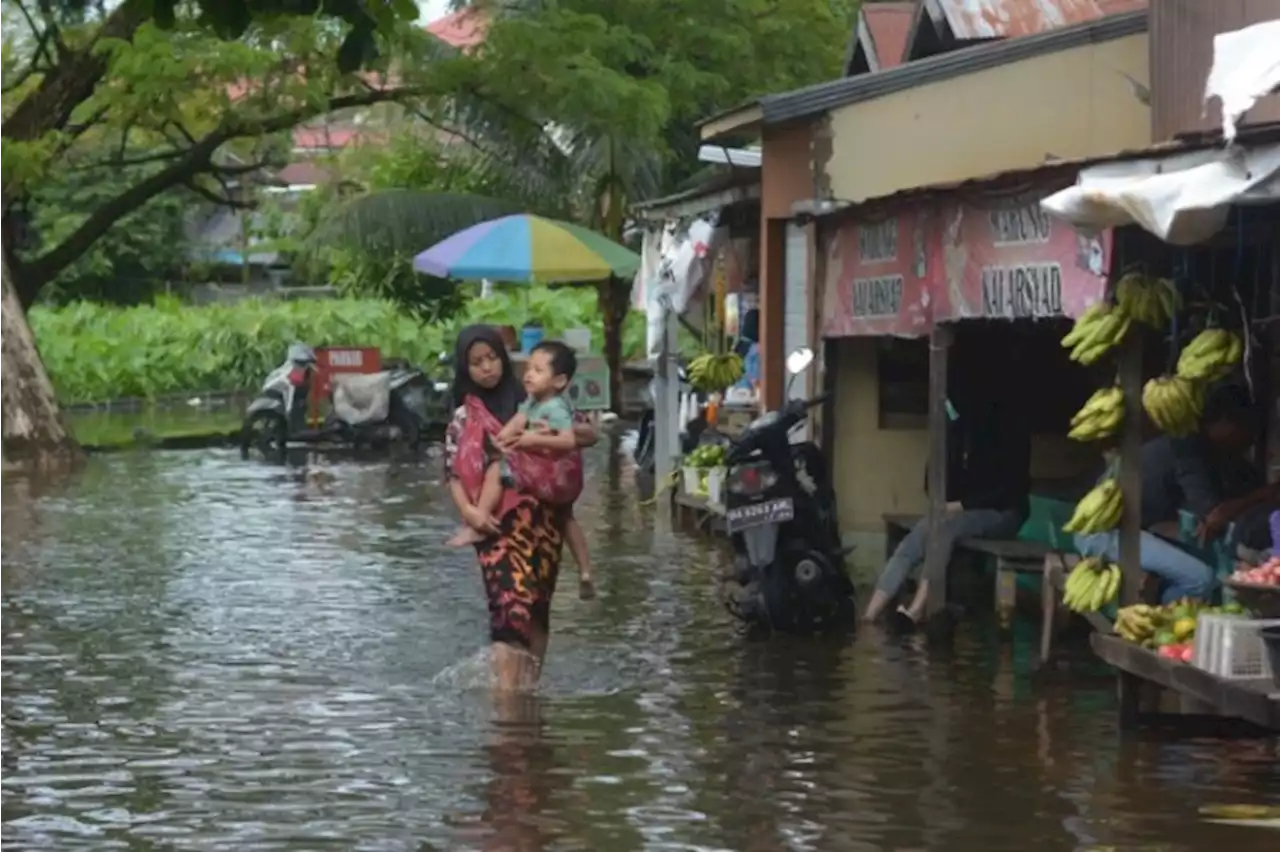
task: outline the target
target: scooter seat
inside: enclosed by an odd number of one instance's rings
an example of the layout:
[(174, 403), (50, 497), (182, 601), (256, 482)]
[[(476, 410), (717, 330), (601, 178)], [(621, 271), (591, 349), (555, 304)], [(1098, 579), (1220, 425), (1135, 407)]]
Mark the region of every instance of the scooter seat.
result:
[(390, 372), (383, 371), (371, 374), (335, 374), (332, 379), (332, 402), (335, 415), (344, 422), (353, 425), (381, 422), (388, 418), (390, 403)]

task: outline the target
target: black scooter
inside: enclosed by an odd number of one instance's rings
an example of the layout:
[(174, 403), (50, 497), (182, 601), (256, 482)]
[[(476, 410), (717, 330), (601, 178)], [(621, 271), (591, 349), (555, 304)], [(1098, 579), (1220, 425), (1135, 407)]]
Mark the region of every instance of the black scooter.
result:
[[(735, 556), (725, 584), (725, 601), (730, 613), (751, 627), (786, 633), (807, 634), (851, 627), (856, 623), (855, 591), (843, 564), (850, 550), (842, 547), (839, 535), (835, 492), (821, 451), (814, 442), (791, 443), (789, 432), (807, 418), (810, 410), (827, 399), (823, 396), (810, 400), (790, 400), (779, 410), (765, 413), (752, 422), (729, 450), (726, 489), (726, 523)], [(813, 358), (813, 351), (804, 346), (788, 355), (787, 366), (793, 377), (807, 369)]]

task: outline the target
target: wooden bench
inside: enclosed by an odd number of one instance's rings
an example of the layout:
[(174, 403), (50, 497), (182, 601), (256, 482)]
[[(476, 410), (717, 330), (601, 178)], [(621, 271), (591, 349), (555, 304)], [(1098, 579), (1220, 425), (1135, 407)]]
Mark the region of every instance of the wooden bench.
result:
[[(996, 567), (995, 605), (1002, 629), (1008, 629), (1012, 621), (1016, 603), (1016, 587), (1018, 574), (1042, 575), (1047, 557), (1052, 551), (1049, 546), (1036, 542), (1021, 540), (966, 538), (956, 542), (956, 548), (992, 558)], [(884, 514), (887, 536), (887, 559), (903, 536), (922, 519), (922, 515)]]

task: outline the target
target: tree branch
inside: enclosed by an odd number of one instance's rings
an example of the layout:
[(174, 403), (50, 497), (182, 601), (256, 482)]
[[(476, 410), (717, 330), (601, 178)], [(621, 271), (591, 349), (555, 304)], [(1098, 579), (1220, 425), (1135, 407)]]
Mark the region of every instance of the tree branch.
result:
[(239, 201), (227, 195), (221, 195), (201, 185), (195, 179), (184, 181), (182, 185), (214, 204), (234, 209), (243, 210), (253, 209), (256, 205), (252, 202)]
[(215, 166), (211, 158), (224, 143), (237, 138), (268, 135), (286, 130), (313, 117), (343, 109), (412, 98), (424, 93), (415, 87), (388, 90), (372, 89), (362, 92), (332, 97), (324, 104), (308, 106), (256, 119), (242, 119), (231, 116), (166, 166), (94, 209), (69, 236), (60, 243), (37, 257), (21, 264), (23, 283), (34, 292), (79, 258), (119, 220), (132, 213), (165, 190), (194, 180), (198, 175), (253, 170), (261, 165), (231, 166)]
[[(108, 16), (87, 45), (64, 54), (55, 67), (43, 76), (38, 87), (24, 98), (0, 128), (0, 135), (11, 141), (33, 141), (52, 131), (66, 128), (75, 109), (92, 95), (108, 66), (109, 54), (96, 48), (103, 38), (129, 39), (149, 15), (150, 3), (145, 0), (124, 0)], [(3, 202), (0, 207), (7, 209), (9, 200), (22, 192), (20, 181), (11, 181), (3, 188)]]

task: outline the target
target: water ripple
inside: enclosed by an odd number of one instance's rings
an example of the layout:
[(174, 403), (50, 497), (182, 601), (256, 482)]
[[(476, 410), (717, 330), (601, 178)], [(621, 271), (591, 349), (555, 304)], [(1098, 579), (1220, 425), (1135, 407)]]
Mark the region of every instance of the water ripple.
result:
[(1260, 832), (1204, 825), (1194, 811), (1206, 802), (1266, 802), (1280, 791), (1275, 743), (1121, 741), (1108, 679), (1035, 686), (1026, 673), (1027, 638), (1016, 657), (977, 627), (961, 633), (950, 653), (868, 634), (851, 642), (746, 642), (719, 608), (712, 581), (723, 555), (712, 541), (655, 532), (651, 508), (639, 505), (614, 447), (594, 454), (579, 514), (600, 567), (600, 599), (557, 598), (551, 659), (541, 693), (494, 703), (486, 688), (485, 611), (471, 556), (441, 546), (453, 525), (437, 466), (324, 460), (290, 468), (245, 463), (225, 452), (101, 456), (60, 488), (32, 497), (6, 481), (3, 499), (3, 773), (0, 801), (5, 849), (344, 850), (849, 850), (1202, 849), (1224, 842), (1239, 850), (1271, 848)]

